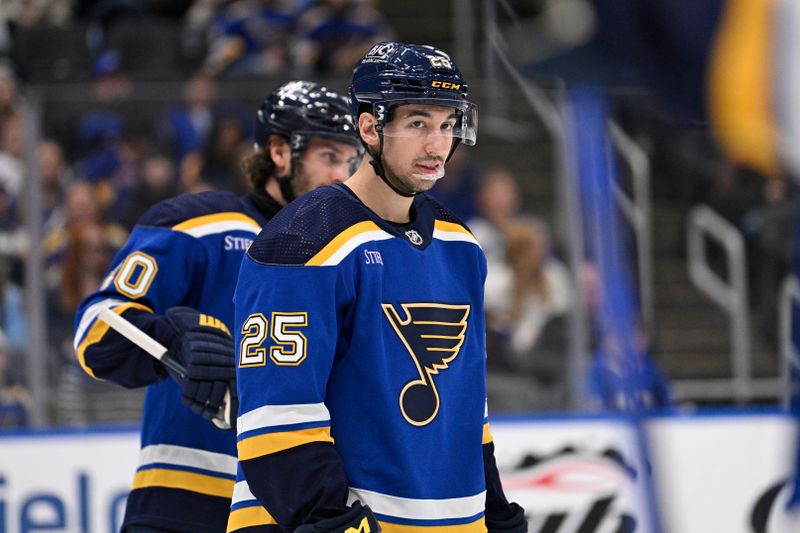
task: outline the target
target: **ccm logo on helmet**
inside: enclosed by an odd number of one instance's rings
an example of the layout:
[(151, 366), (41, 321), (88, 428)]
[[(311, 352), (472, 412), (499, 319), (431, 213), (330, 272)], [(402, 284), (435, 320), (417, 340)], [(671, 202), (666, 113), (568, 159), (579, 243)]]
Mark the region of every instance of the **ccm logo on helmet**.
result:
[(461, 88), (461, 84), (443, 81), (433, 80), (431, 83), (431, 87), (438, 88), (454, 90), (458, 90)]

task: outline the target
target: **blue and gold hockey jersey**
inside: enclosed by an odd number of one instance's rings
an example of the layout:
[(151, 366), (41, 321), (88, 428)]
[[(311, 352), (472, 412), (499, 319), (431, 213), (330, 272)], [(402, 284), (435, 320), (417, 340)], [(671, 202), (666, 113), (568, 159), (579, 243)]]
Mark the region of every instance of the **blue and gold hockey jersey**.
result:
[(140, 219), (126, 244), (114, 259), (107, 276), (99, 289), (82, 302), (76, 317), (75, 349), (80, 363), (92, 377), (113, 381), (127, 387), (148, 386), (144, 403), (139, 466), (134, 478), (126, 512), (125, 525), (146, 525), (172, 531), (217, 533), (225, 530), (236, 471), (235, 434), (219, 430), (180, 403), (180, 385), (167, 376), (162, 365), (96, 318), (102, 308), (112, 309), (167, 346), (170, 334), (158, 317), (173, 306), (189, 306), (221, 320), (231, 329), (233, 322), (233, 292), (244, 252), (271, 215), (281, 207), (257, 208), (253, 199), (224, 192), (211, 192), (192, 195), (184, 195), (162, 202), (151, 209)]
[(367, 208), (345, 185), (319, 188), (286, 207), (254, 242), (243, 262), (235, 296), (239, 396), (238, 451), (240, 463), (228, 531), (259, 531), (263, 525), (276, 522), (286, 529), (341, 515), (355, 499), (370, 507), (386, 532), (446, 527), (448, 532), (485, 531), (484, 513), (497, 491), (507, 507), (496, 473), (485, 405), (485, 340), (483, 310), (484, 254), (469, 230), (426, 194), (415, 197), (410, 224), (395, 224), (384, 221)]

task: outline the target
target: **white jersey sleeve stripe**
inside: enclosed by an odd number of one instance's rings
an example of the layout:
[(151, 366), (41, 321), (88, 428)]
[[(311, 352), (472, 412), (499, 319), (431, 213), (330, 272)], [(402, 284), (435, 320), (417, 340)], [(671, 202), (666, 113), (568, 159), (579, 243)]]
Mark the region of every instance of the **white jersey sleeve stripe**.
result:
[(249, 488), (249, 486), (245, 480), (235, 482), (232, 498), (232, 505), (252, 500), (256, 500), (255, 496), (254, 496)]
[(278, 426), (329, 421), (331, 417), (326, 406), (322, 402), (313, 404), (275, 405), (264, 406), (250, 411), (238, 417), (237, 422), (237, 431), (240, 435), (253, 430)]
[(348, 504), (358, 499), (363, 504), (367, 505), (377, 514), (399, 518), (418, 520), (436, 520), (465, 518), (474, 516), (484, 512), (486, 501), (486, 492), (484, 491), (472, 496), (447, 499), (417, 499), (397, 497), (357, 488), (350, 488)]
[(180, 446), (160, 444), (147, 446), (141, 449), (139, 457), (139, 463), (140, 467), (156, 464), (165, 464), (177, 466), (195, 468), (228, 475), (236, 475), (236, 456)]

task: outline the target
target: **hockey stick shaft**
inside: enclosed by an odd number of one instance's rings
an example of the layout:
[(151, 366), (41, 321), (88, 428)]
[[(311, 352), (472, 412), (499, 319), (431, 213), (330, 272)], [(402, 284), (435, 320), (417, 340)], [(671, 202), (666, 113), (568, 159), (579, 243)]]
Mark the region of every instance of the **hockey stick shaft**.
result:
[[(131, 342), (159, 361), (182, 378), (186, 377), (186, 368), (176, 359), (169, 354), (167, 348), (138, 328), (125, 318), (107, 308), (100, 311), (98, 318)], [(226, 390), (222, 406), (219, 412), (212, 421), (219, 429), (230, 429), (230, 410), (231, 406), (230, 391)]]

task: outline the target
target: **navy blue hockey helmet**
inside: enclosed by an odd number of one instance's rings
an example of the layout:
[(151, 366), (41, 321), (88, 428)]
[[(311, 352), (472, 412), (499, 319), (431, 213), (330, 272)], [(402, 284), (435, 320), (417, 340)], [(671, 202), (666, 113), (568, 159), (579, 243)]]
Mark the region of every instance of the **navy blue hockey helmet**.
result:
[(255, 128), (255, 146), (262, 149), (267, 146), (270, 135), (275, 134), (286, 138), (289, 142), (294, 156), (301, 154), (307, 146), (310, 137), (321, 137), (347, 143), (359, 147), (359, 143), (349, 110), (347, 98), (319, 84), (307, 81), (292, 81), (281, 86), (270, 94), (258, 110)]
[(353, 145), (359, 151), (359, 160), (362, 150), (349, 110), (347, 98), (342, 95), (319, 84), (307, 81), (291, 81), (274, 90), (262, 104), (257, 113), (255, 128), (255, 150), (266, 149), (271, 135), (278, 135), (288, 140), (291, 153), (292, 163), (288, 176), (276, 176), (285, 200), (290, 202), (295, 196), (290, 183), (294, 176), (297, 164), (312, 137), (324, 138)]
[(350, 106), (356, 124), (360, 113), (366, 111), (374, 115), (377, 122), (376, 129), (381, 133), (385, 133), (384, 126), (392, 119), (392, 108), (398, 105), (411, 103), (437, 105), (455, 108), (459, 119), (453, 132), (454, 140), (453, 150), (459, 142), (473, 146), (477, 140), (477, 106), (467, 99), (467, 85), (457, 66), (445, 52), (431, 46), (406, 44), (394, 42), (384, 42), (376, 45), (361, 59), (354, 69), (352, 83), (349, 90)]

